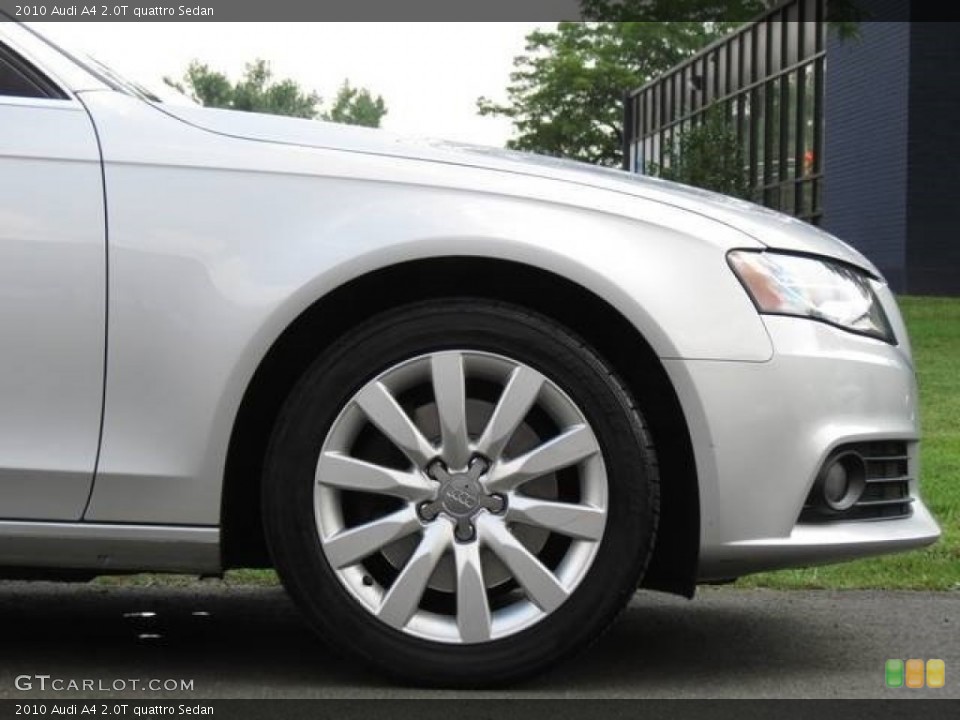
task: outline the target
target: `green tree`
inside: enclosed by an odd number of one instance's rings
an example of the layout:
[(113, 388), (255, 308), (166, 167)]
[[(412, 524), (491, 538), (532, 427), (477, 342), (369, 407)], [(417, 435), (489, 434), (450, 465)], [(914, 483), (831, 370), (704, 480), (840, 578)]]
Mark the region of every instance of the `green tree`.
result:
[[(536, 31), (527, 36), (525, 54), (515, 57), (505, 104), (480, 97), (478, 103), (479, 114), (511, 118), (516, 137), (508, 142), (508, 147), (619, 167), (622, 157), (623, 100), (626, 92), (638, 88), (720, 37), (781, 2), (781, 0), (580, 0), (581, 15), (592, 22), (558, 24), (554, 31)], [(827, 19), (841, 38), (857, 37), (859, 21), (866, 16), (858, 7), (859, 0), (827, 0)]]
[(312, 119), (321, 119), (342, 123), (378, 127), (387, 110), (382, 96), (374, 98), (366, 88), (352, 88), (346, 80), (342, 85), (330, 110), (323, 112), (321, 97), (314, 92), (306, 92), (291, 78), (275, 80), (271, 68), (265, 60), (258, 59), (247, 64), (242, 78), (234, 83), (224, 74), (198, 61), (191, 62), (180, 81), (164, 78), (168, 85), (193, 98), (204, 106)]
[(480, 115), (502, 116), (512, 119), (516, 136), (507, 143), (512, 148), (571, 158), (602, 165), (619, 166), (622, 159), (623, 100), (626, 92), (642, 85), (730, 30), (737, 23), (721, 22), (563, 22), (553, 31), (537, 30), (526, 37), (526, 53), (516, 57), (507, 92), (508, 102), (501, 105), (483, 97), (477, 101)]
[(323, 114), (324, 119), (334, 122), (371, 127), (379, 127), (383, 117), (387, 112), (386, 106), (382, 96), (373, 97), (367, 89), (352, 87), (346, 79), (339, 90), (329, 111)]
[(722, 109), (715, 107), (705, 113), (701, 122), (680, 134), (665, 151), (666, 161), (663, 166), (653, 164), (648, 170), (650, 174), (669, 180), (745, 199), (750, 197), (750, 187), (742, 149), (734, 129)]
[(258, 59), (247, 64), (243, 77), (235, 83), (231, 83), (227, 76), (198, 61), (191, 62), (180, 82), (165, 78), (167, 84), (192, 97), (204, 106), (305, 118), (316, 118), (319, 113), (320, 98), (316, 93), (303, 91), (297, 83), (291, 79), (274, 80), (272, 70), (266, 61)]

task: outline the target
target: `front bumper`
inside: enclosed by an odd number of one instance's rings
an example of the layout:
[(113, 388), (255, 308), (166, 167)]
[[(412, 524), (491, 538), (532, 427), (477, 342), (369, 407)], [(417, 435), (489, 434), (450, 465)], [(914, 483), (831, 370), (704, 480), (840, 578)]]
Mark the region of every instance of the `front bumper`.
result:
[[(763, 318), (776, 353), (768, 362), (723, 362), (704, 360), (667, 360), (663, 361), (679, 393), (693, 441), (700, 484), (701, 540), (699, 580), (724, 579), (762, 570), (835, 562), (863, 556), (902, 551), (930, 544), (940, 536), (939, 527), (919, 497), (918, 429), (916, 379), (900, 322), (897, 329), (905, 344), (894, 346), (806, 319), (772, 316)], [(869, 521), (799, 522), (801, 511), (823, 463), (835, 448), (851, 443), (893, 440), (907, 443), (909, 490), (914, 499), (909, 517)]]

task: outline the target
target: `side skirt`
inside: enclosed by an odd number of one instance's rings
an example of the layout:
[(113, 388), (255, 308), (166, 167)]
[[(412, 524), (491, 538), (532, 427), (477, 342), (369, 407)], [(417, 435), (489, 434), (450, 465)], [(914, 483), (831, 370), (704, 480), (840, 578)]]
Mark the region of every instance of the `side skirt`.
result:
[(220, 545), (220, 530), (216, 527), (136, 525), (48, 522), (0, 521), (0, 577), (17, 573), (4, 570), (19, 568), (50, 568), (54, 576), (56, 569), (88, 570), (95, 574), (138, 572), (175, 572), (195, 574), (218, 574), (221, 570)]

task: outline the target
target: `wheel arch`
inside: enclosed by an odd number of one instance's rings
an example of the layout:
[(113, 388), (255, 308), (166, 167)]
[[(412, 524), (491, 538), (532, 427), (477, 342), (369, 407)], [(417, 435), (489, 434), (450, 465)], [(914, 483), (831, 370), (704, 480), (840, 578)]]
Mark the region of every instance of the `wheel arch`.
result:
[(643, 586), (691, 596), (695, 588), (700, 538), (699, 490), (691, 439), (679, 400), (659, 358), (642, 334), (615, 307), (584, 287), (547, 270), (514, 261), (472, 257), (445, 257), (409, 261), (370, 272), (345, 283), (310, 305), (280, 335), (260, 363), (246, 388), (234, 422), (226, 458), (221, 515), (223, 567), (265, 567), (270, 565), (261, 525), (260, 490), (263, 462), (273, 424), (288, 393), (316, 354), (352, 326), (376, 313), (404, 303), (455, 295), (487, 298), (516, 303), (561, 322), (589, 342), (616, 369), (642, 407), (654, 438), (663, 477), (658, 541)]

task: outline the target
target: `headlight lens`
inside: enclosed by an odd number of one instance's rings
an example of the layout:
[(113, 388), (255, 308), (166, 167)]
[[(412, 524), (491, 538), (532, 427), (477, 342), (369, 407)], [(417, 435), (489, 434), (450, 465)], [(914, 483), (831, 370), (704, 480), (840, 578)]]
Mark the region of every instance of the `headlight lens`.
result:
[(734, 251), (728, 255), (731, 266), (752, 298), (760, 313), (807, 317), (828, 323), (850, 331), (878, 338), (891, 343), (895, 341), (889, 321), (873, 291), (866, 275), (847, 266), (824, 259), (770, 252)]

